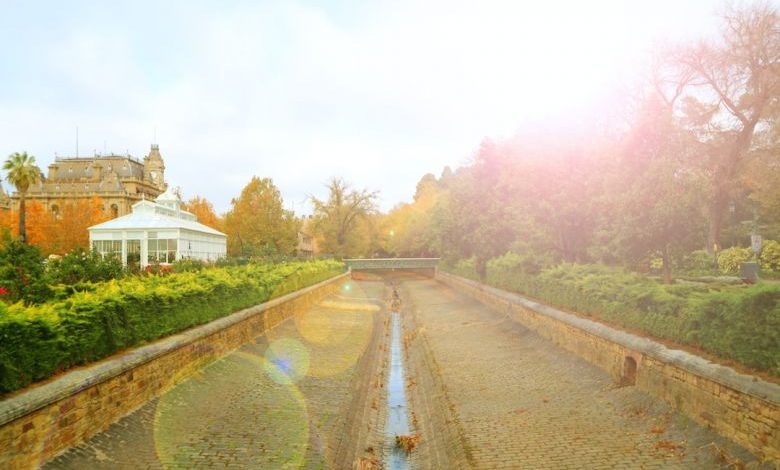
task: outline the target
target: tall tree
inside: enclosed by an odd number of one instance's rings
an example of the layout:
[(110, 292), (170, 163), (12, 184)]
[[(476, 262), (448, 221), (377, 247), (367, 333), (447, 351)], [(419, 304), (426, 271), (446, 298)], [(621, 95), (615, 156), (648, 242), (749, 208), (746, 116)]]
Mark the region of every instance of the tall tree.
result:
[(221, 231), (222, 222), (215, 211), (212, 203), (205, 198), (196, 195), (183, 203), (183, 209), (195, 215), (200, 223)]
[(434, 239), (431, 224), (431, 212), (442, 195), (443, 191), (440, 183), (432, 173), (423, 176), (417, 185), (413, 203), (398, 204), (383, 220), (383, 227), (380, 232), (383, 240), (383, 250), (388, 253), (403, 256), (433, 256), (439, 252), (434, 247)]
[[(320, 248), (322, 252), (332, 254), (339, 257), (352, 256), (362, 251), (358, 247), (366, 244), (360, 242), (358, 229), (362, 223), (366, 223), (371, 215), (376, 212), (376, 200), (379, 192), (371, 192), (367, 190), (353, 190), (342, 178), (332, 178), (328, 184), (328, 198), (324, 200), (310, 196), (314, 209), (314, 228), (320, 239)], [(367, 229), (360, 231), (367, 234), (372, 232)]]
[(19, 197), (19, 237), (22, 242), (26, 244), (25, 211), (25, 201), (26, 193), (31, 185), (37, 182), (41, 177), (41, 173), (40, 168), (35, 165), (35, 157), (27, 154), (26, 152), (15, 152), (9, 156), (3, 165), (3, 169), (7, 171), (7, 180), (16, 187)]
[(284, 209), (280, 192), (271, 179), (254, 176), (241, 193), (239, 197), (231, 201), (232, 207), (225, 217), (225, 231), (228, 236), (228, 252), (233, 256), (248, 256), (284, 254), (292, 254), (296, 248), (299, 223), (291, 211)]
[(654, 93), (646, 99), (630, 131), (622, 143), (616, 164), (605, 187), (606, 191), (601, 200), (609, 214), (602, 229), (602, 242), (625, 263), (634, 267), (647, 262), (649, 258), (660, 254), (664, 281), (671, 284), (673, 260), (702, 246), (705, 241), (705, 222), (700, 208), (703, 197), (701, 175), (691, 163), (700, 145), (688, 132), (675, 126), (671, 109)]
[(697, 132), (701, 140), (708, 145), (706, 166), (709, 174), (709, 216), (708, 249), (717, 251), (720, 246), (725, 212), (732, 198), (735, 187), (742, 174), (755, 134), (768, 122), (776, 117), (780, 95), (780, 27), (777, 10), (769, 4), (759, 4), (738, 10), (731, 9), (724, 15), (721, 39), (717, 42), (703, 42), (693, 47), (688, 47), (671, 56), (664, 70), (672, 73), (661, 73), (657, 82), (670, 104), (674, 105), (684, 116), (689, 128)]

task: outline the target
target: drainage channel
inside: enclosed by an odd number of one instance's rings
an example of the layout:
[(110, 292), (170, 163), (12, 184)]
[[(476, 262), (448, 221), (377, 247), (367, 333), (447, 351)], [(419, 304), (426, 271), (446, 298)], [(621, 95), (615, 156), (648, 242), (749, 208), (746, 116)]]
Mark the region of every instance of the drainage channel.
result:
[[(387, 394), (388, 406), (388, 417), (385, 430), (385, 435), (391, 450), (387, 455), (385, 468), (389, 470), (408, 470), (410, 466), (408, 455), (397, 442), (398, 436), (410, 436), (410, 431), (408, 417), (408, 409), (405, 391), (405, 383), (401, 336), (401, 329), (400, 314), (395, 308), (392, 314), (392, 325), (390, 359), (390, 365)], [(397, 292), (393, 294), (397, 297)]]

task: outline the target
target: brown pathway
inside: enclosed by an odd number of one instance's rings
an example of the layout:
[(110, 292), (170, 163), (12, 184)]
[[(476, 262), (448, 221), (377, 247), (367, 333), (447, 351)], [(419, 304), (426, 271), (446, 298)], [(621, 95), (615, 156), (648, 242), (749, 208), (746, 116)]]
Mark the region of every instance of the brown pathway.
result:
[[(616, 387), (606, 373), (468, 297), (432, 280), (402, 281), (406, 315), (414, 315), (407, 322), (427, 344), (440, 377), (452, 416), (448, 421), (462, 436), (470, 464), (481, 469), (511, 468), (526, 469), (683, 469), (739, 468), (722, 459), (719, 449), (734, 463), (737, 459), (753, 468), (760, 467), (750, 454), (691, 421), (633, 387)], [(422, 456), (419, 467), (437, 467)]]

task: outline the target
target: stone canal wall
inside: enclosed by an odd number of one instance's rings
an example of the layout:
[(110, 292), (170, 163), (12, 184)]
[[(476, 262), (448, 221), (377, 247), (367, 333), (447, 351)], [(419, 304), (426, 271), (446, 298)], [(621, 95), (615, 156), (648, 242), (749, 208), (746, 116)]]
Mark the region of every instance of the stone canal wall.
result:
[(71, 371), (47, 383), (31, 387), (0, 401), (0, 468), (24, 469), (37, 467), (62, 451), (83, 442), (93, 435), (108, 428), (111, 423), (128, 414), (162, 393), (195, 370), (249, 341), (293, 315), (297, 311), (307, 308), (339, 288), (340, 283), (349, 277), (346, 273), (315, 285), (141, 347), (129, 350), (92, 365)]
[(738, 443), (765, 459), (780, 461), (780, 386), (755, 377), (738, 373), (731, 368), (716, 364), (684, 351), (670, 349), (656, 342), (612, 328), (602, 324), (537, 303), (521, 296), (494, 288), (463, 278), (439, 272), (436, 279), (457, 290), (468, 294), (497, 311), (506, 314), (524, 326), (563, 348), (576, 354), (610, 373), (617, 383), (634, 386), (669, 403), (687, 416)]

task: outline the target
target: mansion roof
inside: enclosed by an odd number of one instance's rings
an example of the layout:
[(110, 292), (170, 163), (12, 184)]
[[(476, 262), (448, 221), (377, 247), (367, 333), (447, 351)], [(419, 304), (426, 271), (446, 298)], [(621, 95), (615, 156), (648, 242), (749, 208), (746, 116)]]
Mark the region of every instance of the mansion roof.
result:
[[(132, 193), (145, 192), (153, 196), (163, 191), (165, 187), (161, 171), (152, 172), (150, 169), (160, 170), (164, 169), (158, 146), (153, 145), (149, 154), (145, 157), (143, 162), (129, 155), (118, 155), (114, 154), (102, 155), (96, 154), (92, 157), (57, 157), (53, 163), (48, 166), (48, 174), (29, 187), (28, 195), (34, 198), (53, 193), (91, 193), (97, 195), (101, 193)], [(135, 187), (129, 189), (126, 183), (135, 183)], [(139, 185), (148, 189), (144, 191), (137, 190)]]
[(52, 181), (67, 181), (83, 179), (88, 179), (105, 175), (111, 172), (115, 173), (119, 178), (128, 178), (143, 179), (143, 164), (129, 156), (110, 155), (106, 156), (96, 156), (93, 158), (60, 158), (50, 165), (47, 180)]

